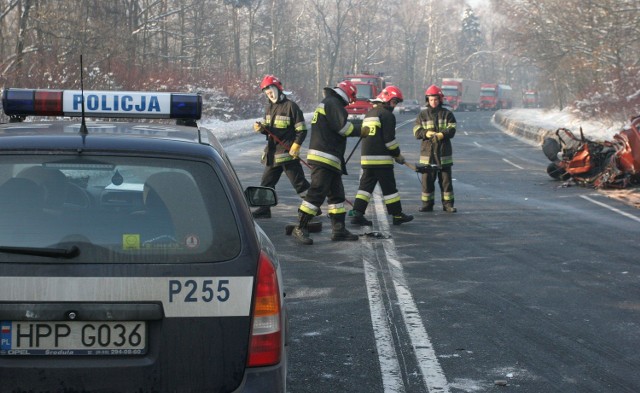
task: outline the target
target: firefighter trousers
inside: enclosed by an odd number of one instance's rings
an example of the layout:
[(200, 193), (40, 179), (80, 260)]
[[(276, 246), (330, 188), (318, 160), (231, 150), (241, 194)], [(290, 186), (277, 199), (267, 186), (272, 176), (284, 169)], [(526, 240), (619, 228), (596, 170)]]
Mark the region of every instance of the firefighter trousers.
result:
[(437, 179), (441, 192), (441, 198), (443, 206), (454, 206), (454, 194), (452, 180), (452, 170), (451, 166), (447, 166), (440, 169), (434, 167), (422, 175), (422, 194), (421, 198), (423, 205), (429, 205), (433, 206), (435, 199), (435, 182)]
[(292, 160), (292, 161), (284, 163), (280, 165), (266, 166), (262, 176), (261, 185), (262, 186), (274, 188), (278, 182), (283, 172), (286, 174), (290, 182), (299, 196), (304, 197), (311, 184), (306, 179), (300, 160)]
[(328, 205), (328, 215), (343, 214), (347, 212), (344, 206), (345, 198), (344, 187), (342, 181), (342, 174), (334, 170), (318, 165), (314, 165), (311, 171), (311, 184), (306, 196), (300, 207), (301, 211), (308, 214), (316, 215), (320, 207), (327, 198)]
[(360, 182), (358, 191), (355, 198), (353, 209), (358, 211), (364, 214), (372, 196), (375, 187), (379, 182), (383, 196), (383, 200), (389, 214), (394, 215), (399, 215), (402, 211), (400, 197), (397, 189), (393, 167), (382, 167), (380, 168), (363, 168), (363, 173)]

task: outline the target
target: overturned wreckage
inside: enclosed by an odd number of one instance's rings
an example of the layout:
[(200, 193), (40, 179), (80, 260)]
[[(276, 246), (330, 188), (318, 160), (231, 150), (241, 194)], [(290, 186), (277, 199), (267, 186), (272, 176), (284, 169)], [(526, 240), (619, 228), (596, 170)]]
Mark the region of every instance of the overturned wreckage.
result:
[(551, 177), (561, 180), (572, 180), (581, 185), (597, 188), (625, 188), (631, 185), (640, 183), (640, 115), (631, 120), (630, 128), (625, 128), (614, 136), (612, 141), (597, 142), (585, 138), (581, 128), (579, 137), (566, 128), (559, 128), (556, 132), (556, 138), (550, 137), (544, 139), (542, 147), (544, 153), (551, 162), (547, 168), (547, 172)]

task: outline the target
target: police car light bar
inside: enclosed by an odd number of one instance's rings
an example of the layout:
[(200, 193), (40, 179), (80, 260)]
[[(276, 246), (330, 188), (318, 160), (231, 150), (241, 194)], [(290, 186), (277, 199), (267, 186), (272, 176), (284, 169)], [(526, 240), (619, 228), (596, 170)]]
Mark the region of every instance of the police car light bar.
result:
[[(187, 93), (132, 92), (128, 91), (84, 91), (85, 117), (91, 117), (190, 119), (197, 120), (201, 118), (202, 110), (202, 98), (199, 94)], [(17, 115), (30, 116), (62, 116), (77, 117), (82, 116), (82, 92), (78, 90), (56, 90), (34, 89), (9, 88), (3, 90), (2, 99), (2, 104), (5, 114), (9, 116)]]

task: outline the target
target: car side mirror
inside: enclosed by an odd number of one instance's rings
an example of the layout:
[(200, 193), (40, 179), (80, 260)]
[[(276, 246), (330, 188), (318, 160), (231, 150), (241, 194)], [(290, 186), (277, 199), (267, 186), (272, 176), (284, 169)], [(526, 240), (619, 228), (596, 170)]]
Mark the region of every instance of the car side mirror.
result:
[(244, 193), (246, 198), (249, 205), (253, 207), (270, 206), (275, 206), (278, 202), (276, 193), (274, 189), (269, 187), (257, 186), (250, 186), (245, 189)]

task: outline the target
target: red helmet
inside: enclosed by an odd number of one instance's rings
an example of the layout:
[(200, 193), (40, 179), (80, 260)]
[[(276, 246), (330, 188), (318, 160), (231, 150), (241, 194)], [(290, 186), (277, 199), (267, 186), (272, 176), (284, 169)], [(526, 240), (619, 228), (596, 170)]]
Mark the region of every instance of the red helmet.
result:
[(272, 75), (266, 75), (263, 79), (260, 85), (260, 90), (263, 90), (269, 86), (273, 85), (277, 87), (279, 91), (283, 91), (283, 87), (281, 83), (278, 78)]
[(337, 85), (337, 88), (341, 89), (346, 95), (350, 104), (355, 102), (356, 101), (357, 93), (357, 87), (352, 82), (348, 80), (344, 80)]
[(393, 99), (395, 98), (398, 102), (402, 102), (403, 100), (403, 95), (401, 91), (398, 87), (392, 86), (388, 86), (380, 92), (380, 93), (376, 98), (376, 99), (381, 101), (387, 103)]
[(441, 102), (442, 101), (444, 100), (444, 95), (442, 91), (439, 87), (435, 85), (431, 85), (425, 92), (425, 97), (426, 101), (428, 101), (428, 97), (431, 96), (438, 96)]

